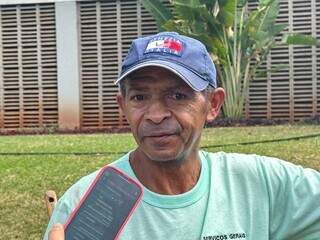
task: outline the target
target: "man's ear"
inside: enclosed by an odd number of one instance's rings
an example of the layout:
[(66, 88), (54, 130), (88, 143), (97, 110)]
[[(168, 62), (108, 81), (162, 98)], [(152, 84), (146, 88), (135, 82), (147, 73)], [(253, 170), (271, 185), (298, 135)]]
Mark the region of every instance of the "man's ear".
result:
[(213, 91), (209, 93), (211, 94), (208, 96), (209, 104), (209, 110), (207, 114), (207, 119), (206, 119), (208, 123), (211, 122), (219, 115), (220, 111), (221, 108), (225, 98), (225, 92), (223, 88), (217, 88)]
[(123, 96), (121, 95), (123, 94), (118, 93), (116, 97), (116, 99), (121, 111), (124, 113), (126, 108), (125, 105), (125, 100)]

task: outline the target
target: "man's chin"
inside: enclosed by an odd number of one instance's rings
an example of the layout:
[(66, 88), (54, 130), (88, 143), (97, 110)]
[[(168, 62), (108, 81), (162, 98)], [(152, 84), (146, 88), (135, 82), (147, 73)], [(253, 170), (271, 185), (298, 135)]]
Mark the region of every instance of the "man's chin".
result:
[(175, 151), (164, 149), (160, 149), (162, 150), (156, 149), (158, 150), (150, 150), (144, 151), (145, 155), (151, 160), (155, 162), (163, 162), (161, 163), (169, 162), (167, 163), (177, 161), (182, 157), (179, 157), (180, 153), (179, 151)]

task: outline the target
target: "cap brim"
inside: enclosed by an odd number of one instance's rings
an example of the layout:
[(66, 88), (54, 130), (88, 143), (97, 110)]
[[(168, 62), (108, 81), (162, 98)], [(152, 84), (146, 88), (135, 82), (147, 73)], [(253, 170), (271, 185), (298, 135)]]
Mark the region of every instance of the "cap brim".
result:
[(152, 66), (161, 67), (166, 69), (172, 72), (178, 76), (186, 82), (190, 87), (196, 91), (203, 91), (209, 84), (209, 82), (204, 80), (196, 74), (190, 70), (178, 64), (177, 64), (170, 62), (160, 60), (157, 60), (153, 61), (147, 61), (136, 65), (131, 68), (120, 76), (115, 82), (115, 84), (119, 84), (120, 81), (133, 72), (143, 68), (145, 67)]

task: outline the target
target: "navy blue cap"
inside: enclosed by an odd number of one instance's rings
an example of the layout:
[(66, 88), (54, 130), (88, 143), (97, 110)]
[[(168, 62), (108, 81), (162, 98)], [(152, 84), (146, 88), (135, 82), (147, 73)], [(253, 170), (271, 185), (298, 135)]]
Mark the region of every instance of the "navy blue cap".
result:
[(192, 88), (196, 91), (202, 91), (209, 85), (215, 88), (217, 87), (216, 78), (216, 70), (211, 58), (204, 45), (198, 40), (172, 32), (162, 32), (158, 34), (146, 37), (139, 38), (133, 41), (130, 49), (122, 64), (121, 74), (115, 83), (119, 85), (119, 82), (131, 73), (139, 69), (149, 66), (155, 66), (165, 68), (177, 75), (187, 83)]

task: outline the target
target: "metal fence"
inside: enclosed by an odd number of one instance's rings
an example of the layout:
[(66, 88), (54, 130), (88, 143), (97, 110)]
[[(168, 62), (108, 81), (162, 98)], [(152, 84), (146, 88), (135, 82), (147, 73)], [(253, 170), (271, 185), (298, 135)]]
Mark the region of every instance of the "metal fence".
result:
[(0, 6), (0, 128), (6, 128), (13, 129), (55, 125), (58, 123), (57, 90), (55, 24), (55, 13), (54, 4), (39, 4), (35, 5), (16, 5)]
[[(320, 113), (320, 48), (313, 47), (291, 46), (282, 46), (271, 50), (264, 68), (271, 69), (271, 66), (287, 65), (288, 67), (282, 70), (272, 73), (268, 73), (266, 77), (258, 77), (254, 79), (250, 87), (245, 106), (246, 117), (252, 119), (281, 119), (293, 121), (314, 116)], [(320, 1), (316, 0), (280, 0), (280, 11), (277, 22), (288, 25), (286, 31), (290, 33), (293, 32), (311, 35), (320, 39)], [(255, 8), (255, 4), (253, 0), (249, 5), (249, 8)]]

